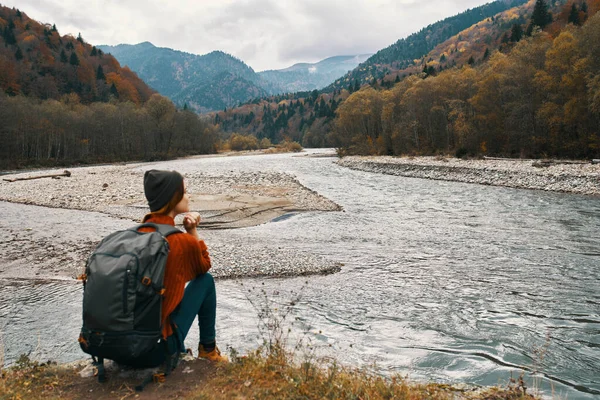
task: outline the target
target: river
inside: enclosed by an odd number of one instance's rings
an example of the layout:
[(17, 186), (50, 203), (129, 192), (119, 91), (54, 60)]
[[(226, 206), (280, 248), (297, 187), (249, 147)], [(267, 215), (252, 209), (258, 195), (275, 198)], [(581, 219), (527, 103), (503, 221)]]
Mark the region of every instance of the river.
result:
[[(310, 252), (344, 265), (341, 272), (332, 275), (281, 279), (218, 280), (217, 336), (221, 348), (231, 347), (242, 352), (256, 348), (266, 336), (258, 330), (258, 309), (267, 301), (293, 330), (287, 341), (309, 343), (319, 356), (334, 357), (344, 365), (369, 366), (384, 374), (403, 374), (414, 380), (491, 385), (501, 384), (525, 371), (525, 381), (549, 396), (553, 394), (577, 400), (600, 397), (600, 199), (591, 197), (389, 176), (350, 170), (333, 164), (334, 159), (280, 155), (201, 158), (152, 164), (181, 171), (280, 171), (295, 175), (301, 183), (341, 205), (345, 211), (297, 213), (257, 227), (205, 233), (209, 250), (211, 238), (246, 237), (302, 252)], [(1, 279), (0, 284), (0, 333), (8, 365), (24, 352), (43, 360), (71, 361), (83, 358), (76, 341), (81, 321), (81, 287), (76, 281), (64, 280)], [(69, 220), (102, 218), (104, 230), (121, 227), (126, 221), (84, 212), (1, 203), (6, 224), (18, 226), (24, 217), (51, 220), (54, 212), (66, 214)], [(196, 327), (186, 344), (192, 348), (198, 335)], [(311, 351), (304, 346), (299, 356)], [(298, 297), (291, 309), (285, 307)]]

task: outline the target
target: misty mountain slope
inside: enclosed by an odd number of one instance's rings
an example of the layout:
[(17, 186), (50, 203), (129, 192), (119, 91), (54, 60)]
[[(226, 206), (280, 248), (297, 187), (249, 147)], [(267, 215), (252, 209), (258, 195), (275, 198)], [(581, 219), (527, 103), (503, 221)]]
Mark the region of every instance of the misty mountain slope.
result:
[(316, 63), (299, 63), (287, 68), (279, 70), (269, 70), (258, 73), (265, 80), (273, 84), (282, 88), (284, 92), (289, 92), (310, 91), (316, 89), (322, 89), (356, 67), (361, 63), (368, 59), (372, 54), (362, 54), (364, 55), (342, 56), (336, 56), (325, 59)]

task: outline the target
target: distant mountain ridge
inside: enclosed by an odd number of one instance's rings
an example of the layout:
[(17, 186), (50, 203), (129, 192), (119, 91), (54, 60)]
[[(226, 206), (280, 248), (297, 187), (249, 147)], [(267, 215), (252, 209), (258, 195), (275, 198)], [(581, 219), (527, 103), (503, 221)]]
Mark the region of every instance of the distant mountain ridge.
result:
[(316, 89), (321, 89), (330, 84), (368, 59), (373, 54), (360, 54), (362, 55), (339, 56), (330, 57), (315, 63), (299, 63), (287, 68), (279, 70), (270, 70), (259, 72), (259, 75), (275, 85), (282, 87), (284, 92), (293, 92), (310, 91)]
[(197, 55), (167, 48), (157, 47), (148, 41), (136, 45), (124, 44), (113, 46), (102, 45), (97, 47), (134, 71), (149, 85), (161, 94), (168, 97), (180, 106), (186, 104), (197, 112), (215, 111), (233, 107), (256, 98), (285, 93), (320, 89), (326, 86), (367, 59), (371, 55), (334, 56), (316, 63), (306, 63), (296, 64), (283, 70), (271, 70), (258, 73), (242, 61), (222, 51), (214, 51), (205, 55)]
[(251, 67), (232, 56), (220, 51), (214, 51), (208, 54), (201, 56), (167, 48), (157, 47), (147, 41), (136, 45), (122, 44), (115, 46), (97, 46), (104, 51), (111, 54), (134, 71), (148, 84), (163, 95), (168, 97), (181, 106), (187, 104), (197, 111), (202, 112), (227, 108), (260, 96), (266, 96), (274, 91), (268, 84), (264, 83)]

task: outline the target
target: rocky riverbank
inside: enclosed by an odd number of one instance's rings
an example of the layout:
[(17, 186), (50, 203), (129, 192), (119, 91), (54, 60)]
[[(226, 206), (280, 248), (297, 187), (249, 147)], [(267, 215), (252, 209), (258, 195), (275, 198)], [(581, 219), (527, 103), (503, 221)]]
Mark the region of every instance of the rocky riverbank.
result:
[[(143, 175), (145, 170), (153, 168), (173, 169), (166, 163), (98, 166), (70, 169), (71, 175), (57, 179), (47, 178), (9, 182), (4, 179), (21, 178), (57, 174), (63, 170), (48, 170), (1, 176), (0, 185), (0, 209), (2, 213), (0, 228), (6, 233), (0, 243), (0, 278), (40, 278), (73, 277), (80, 272), (89, 253), (102, 237), (115, 230), (128, 228), (141, 219), (148, 210), (143, 192)], [(293, 276), (335, 272), (341, 266), (317, 256), (258, 242), (233, 228), (243, 228), (265, 223), (292, 213), (310, 211), (339, 211), (342, 207), (302, 185), (293, 175), (275, 172), (245, 172), (238, 170), (220, 174), (205, 172), (183, 172), (191, 198), (190, 209), (201, 214), (200, 234), (206, 240), (213, 262), (212, 274), (219, 278), (270, 276)]]
[(357, 170), (409, 177), (470, 183), (526, 189), (530, 189), (600, 196), (600, 165), (588, 163), (548, 163), (532, 160), (501, 160), (495, 159), (473, 160), (465, 160), (454, 158), (428, 157), (352, 156), (341, 159), (337, 163), (342, 166)]

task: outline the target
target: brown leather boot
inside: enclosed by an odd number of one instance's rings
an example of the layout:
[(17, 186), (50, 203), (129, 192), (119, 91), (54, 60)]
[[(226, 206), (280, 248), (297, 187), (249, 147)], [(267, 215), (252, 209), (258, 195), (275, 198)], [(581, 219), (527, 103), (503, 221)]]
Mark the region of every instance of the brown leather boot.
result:
[(214, 362), (222, 362), (226, 363), (228, 362), (228, 358), (226, 356), (222, 355), (220, 351), (217, 346), (211, 351), (207, 351), (205, 350), (203, 345), (199, 343), (198, 350), (198, 358), (204, 358)]

